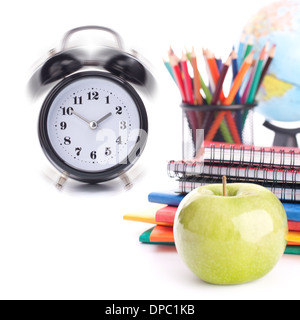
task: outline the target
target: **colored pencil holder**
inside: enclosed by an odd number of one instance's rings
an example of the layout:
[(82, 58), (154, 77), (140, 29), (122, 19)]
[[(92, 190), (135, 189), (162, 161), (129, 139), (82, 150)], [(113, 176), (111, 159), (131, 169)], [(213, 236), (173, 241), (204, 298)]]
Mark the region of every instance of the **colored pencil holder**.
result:
[(215, 142), (219, 142), (233, 144), (238, 144), (253, 145), (254, 140), (253, 123), (253, 112), (257, 104), (233, 105), (228, 106), (216, 105), (192, 105), (183, 103), (181, 104), (182, 112), (182, 151), (184, 160), (191, 160), (197, 158), (201, 150), (204, 141)]

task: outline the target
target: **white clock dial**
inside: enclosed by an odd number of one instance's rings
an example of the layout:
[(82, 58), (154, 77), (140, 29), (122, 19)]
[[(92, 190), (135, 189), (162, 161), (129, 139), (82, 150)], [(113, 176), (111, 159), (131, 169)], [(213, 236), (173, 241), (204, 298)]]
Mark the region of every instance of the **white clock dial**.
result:
[(122, 85), (110, 78), (91, 75), (75, 79), (60, 89), (60, 90), (52, 101), (47, 116), (47, 133), (52, 147), (58, 156), (69, 166), (75, 169), (86, 172), (101, 172), (127, 162), (127, 158), (133, 150), (140, 136), (141, 123), (139, 110), (136, 101)]

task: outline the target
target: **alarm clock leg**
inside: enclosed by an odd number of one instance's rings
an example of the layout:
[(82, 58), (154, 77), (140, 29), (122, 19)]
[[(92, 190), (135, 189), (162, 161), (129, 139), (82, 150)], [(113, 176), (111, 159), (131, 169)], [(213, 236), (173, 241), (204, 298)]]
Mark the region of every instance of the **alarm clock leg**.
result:
[(120, 177), (120, 178), (124, 184), (124, 188), (127, 190), (130, 190), (131, 189), (133, 185), (130, 179), (126, 173), (123, 173)]
[(63, 187), (63, 186), (67, 180), (68, 179), (67, 174), (68, 173), (63, 173), (58, 180), (58, 182), (56, 184), (57, 189), (61, 190)]

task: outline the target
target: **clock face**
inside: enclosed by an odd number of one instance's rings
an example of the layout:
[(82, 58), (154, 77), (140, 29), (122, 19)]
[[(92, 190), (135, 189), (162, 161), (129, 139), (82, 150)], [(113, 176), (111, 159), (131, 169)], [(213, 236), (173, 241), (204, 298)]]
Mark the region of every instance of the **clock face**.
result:
[(84, 73), (76, 74), (65, 80), (52, 91), (46, 100), (42, 108), (39, 125), (41, 143), (48, 157), (60, 170), (70, 173), (75, 179), (84, 181), (97, 180), (109, 180), (119, 175), (133, 164), (143, 149), (146, 141), (147, 129), (147, 118), (144, 106), (141, 99), (130, 85), (116, 77), (106, 73), (94, 72), (86, 72)]

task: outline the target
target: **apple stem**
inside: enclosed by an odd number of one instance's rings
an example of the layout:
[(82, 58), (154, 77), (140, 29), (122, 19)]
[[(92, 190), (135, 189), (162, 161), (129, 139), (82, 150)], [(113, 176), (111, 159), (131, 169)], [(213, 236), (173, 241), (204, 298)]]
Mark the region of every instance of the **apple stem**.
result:
[(223, 182), (223, 196), (226, 197), (227, 195), (227, 189), (226, 188), (227, 180), (226, 176), (223, 176), (223, 180), (222, 178)]

